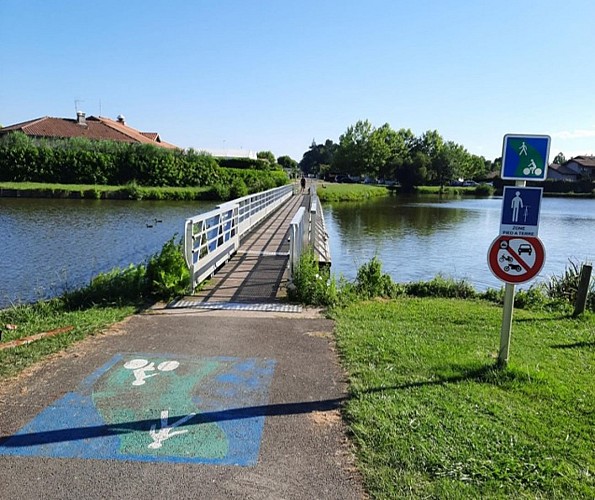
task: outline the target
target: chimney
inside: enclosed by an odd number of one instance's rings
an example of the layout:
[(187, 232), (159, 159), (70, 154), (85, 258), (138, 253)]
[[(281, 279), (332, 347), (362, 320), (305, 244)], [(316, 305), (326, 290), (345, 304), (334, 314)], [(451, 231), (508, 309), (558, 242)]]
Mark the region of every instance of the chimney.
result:
[(86, 115), (85, 113), (81, 111), (77, 111), (77, 124), (82, 126), (86, 126)]
[(123, 125), (126, 125), (125, 120), (125, 116), (121, 114), (120, 113), (117, 117), (117, 122)]

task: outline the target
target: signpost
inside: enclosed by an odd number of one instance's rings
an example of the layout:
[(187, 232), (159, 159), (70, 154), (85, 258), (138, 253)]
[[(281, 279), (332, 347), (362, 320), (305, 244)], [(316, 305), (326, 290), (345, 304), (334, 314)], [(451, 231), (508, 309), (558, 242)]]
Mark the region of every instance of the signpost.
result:
[(537, 238), (539, 222), (539, 215), (543, 188), (526, 188), (526, 180), (541, 181), (546, 180), (550, 145), (550, 137), (546, 135), (524, 135), (508, 134), (504, 136), (503, 145), (501, 179), (516, 180), (516, 186), (504, 187), (500, 235), (492, 243), (488, 251), (488, 264), (493, 274), (506, 283), (498, 363), (502, 368), (508, 364), (515, 289), (515, 284), (528, 281), (537, 275), (543, 266), (545, 258), (545, 251), (541, 241)]

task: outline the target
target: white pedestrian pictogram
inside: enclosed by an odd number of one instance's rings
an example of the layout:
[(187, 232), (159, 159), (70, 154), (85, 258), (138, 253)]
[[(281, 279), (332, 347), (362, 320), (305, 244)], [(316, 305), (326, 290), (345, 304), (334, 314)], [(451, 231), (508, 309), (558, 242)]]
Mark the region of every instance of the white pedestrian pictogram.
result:
[(519, 149), (519, 156), (523, 155), (527, 156), (527, 146), (525, 142), (523, 141)]
[(523, 202), (521, 195), (520, 197), (520, 191), (516, 191), (515, 195), (517, 195), (513, 198), (512, 199), (511, 203), (512, 213), (512, 222), (518, 222), (519, 214), (519, 209), (524, 207)]
[(194, 417), (196, 413), (189, 414), (170, 425), (168, 421), (169, 417), (169, 410), (163, 410), (161, 413), (161, 419), (160, 421), (161, 427), (157, 432), (156, 428), (156, 424), (152, 424), (149, 433), (153, 441), (147, 446), (152, 449), (157, 449), (162, 447), (164, 441), (176, 435), (187, 433), (188, 429), (180, 430), (172, 430), (185, 423)]
[[(166, 372), (175, 370), (179, 365), (179, 361), (165, 361), (161, 363), (155, 369), (155, 363), (144, 359), (134, 359), (124, 363), (124, 368), (132, 370), (135, 380), (132, 385), (136, 386), (145, 385), (145, 379), (152, 377), (158, 374), (156, 371), (161, 372)], [(149, 372), (156, 372), (154, 373), (147, 373)]]

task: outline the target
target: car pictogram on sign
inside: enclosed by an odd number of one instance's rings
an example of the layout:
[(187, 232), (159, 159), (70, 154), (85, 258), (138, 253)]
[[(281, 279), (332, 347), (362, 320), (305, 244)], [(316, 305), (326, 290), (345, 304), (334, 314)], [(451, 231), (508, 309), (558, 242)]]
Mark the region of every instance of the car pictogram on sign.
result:
[(541, 270), (543, 266), (545, 258), (545, 250), (540, 240), (535, 237), (525, 237), (499, 236), (492, 243), (488, 252), (488, 264), (493, 274), (501, 280), (511, 284), (522, 283), (528, 281), (537, 275)]

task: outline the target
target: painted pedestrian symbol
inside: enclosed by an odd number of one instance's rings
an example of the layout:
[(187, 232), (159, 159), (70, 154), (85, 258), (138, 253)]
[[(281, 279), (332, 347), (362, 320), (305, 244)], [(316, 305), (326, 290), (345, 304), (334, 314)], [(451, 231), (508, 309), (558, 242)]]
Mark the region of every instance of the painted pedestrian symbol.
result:
[(170, 424), (169, 423), (169, 410), (163, 410), (161, 413), (161, 421), (160, 419), (161, 428), (156, 432), (156, 424), (151, 425), (150, 435), (153, 442), (147, 446), (152, 449), (157, 449), (162, 447), (164, 441), (176, 435), (187, 433), (188, 429), (174, 431), (175, 428), (185, 423), (194, 417), (197, 413), (192, 413)]
[(175, 361), (167, 361), (161, 362), (155, 370), (155, 363), (144, 359), (134, 359), (125, 363), (124, 366), (127, 369), (132, 370), (135, 378), (135, 380), (131, 385), (136, 386), (145, 385), (145, 379), (158, 375), (158, 373), (146, 373), (148, 372), (152, 372), (156, 370), (160, 372), (165, 372), (172, 371), (179, 367), (179, 362)]
[(522, 155), (527, 155), (527, 146), (525, 142), (523, 141), (519, 149), (519, 156)]

